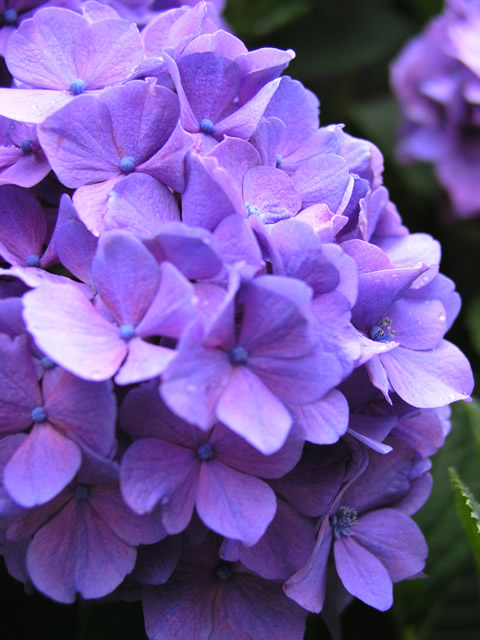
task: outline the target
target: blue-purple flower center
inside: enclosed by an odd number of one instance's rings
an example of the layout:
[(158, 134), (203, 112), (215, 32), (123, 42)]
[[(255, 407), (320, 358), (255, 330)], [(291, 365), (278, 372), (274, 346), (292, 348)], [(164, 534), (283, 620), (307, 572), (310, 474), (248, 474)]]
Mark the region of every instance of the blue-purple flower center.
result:
[(18, 15), (17, 11), (13, 8), (9, 8), (4, 11), (3, 15), (3, 19), (5, 24), (12, 25), (16, 23), (18, 16)]
[(70, 90), (72, 94), (77, 95), (81, 94), (85, 91), (86, 85), (84, 81), (80, 79), (77, 78), (72, 81), (70, 85)]
[(40, 406), (35, 408), (34, 408), (31, 413), (31, 418), (34, 423), (37, 423), (45, 421), (47, 417), (47, 413), (44, 407)]
[(119, 333), (121, 338), (127, 341), (131, 339), (135, 336), (136, 332), (135, 331), (135, 327), (131, 324), (122, 324), (119, 329)]
[(283, 159), (281, 154), (276, 154), (276, 166), (277, 168), (280, 167), (281, 163), (282, 163)]
[(248, 218), (254, 215), (261, 219), (263, 222), (265, 218), (265, 217), (261, 212), (259, 208), (255, 205), (252, 205), (246, 202), (245, 207), (247, 218)]
[(41, 358), (41, 364), (44, 369), (50, 369), (54, 367), (56, 365), (55, 364), (51, 359), (46, 356), (45, 356)]
[(217, 567), (216, 571), (216, 575), (219, 579), (224, 580), (228, 580), (231, 576), (232, 572), (230, 563), (222, 563)]
[(210, 444), (208, 443), (204, 443), (197, 448), (197, 453), (199, 457), (202, 461), (207, 461), (212, 458), (213, 454), (213, 450)]
[(213, 123), (210, 119), (205, 118), (201, 120), (199, 124), (200, 128), (201, 131), (206, 134), (209, 134), (213, 133), (214, 128), (214, 124)]
[(246, 349), (242, 346), (238, 345), (233, 348), (230, 353), (230, 359), (231, 363), (237, 365), (242, 364), (246, 364), (248, 357), (248, 353)]
[(127, 174), (133, 172), (135, 168), (135, 161), (134, 157), (130, 156), (125, 156), (121, 159), (120, 164), (120, 168), (122, 172)]
[(39, 267), (40, 265), (40, 261), (39, 256), (35, 254), (31, 254), (26, 258), (26, 262), (29, 267)]
[(21, 142), (20, 147), (22, 152), (26, 155), (30, 154), (32, 152), (33, 148), (33, 140), (31, 139), (25, 139)]
[(81, 484), (80, 484), (76, 486), (75, 491), (75, 497), (80, 500), (85, 500), (89, 497), (90, 491), (89, 487), (85, 485)]
[(387, 317), (379, 322), (372, 328), (370, 332), (370, 336), (374, 341), (381, 342), (389, 342), (394, 339), (395, 331), (391, 328), (392, 323), (391, 319)]
[(357, 512), (354, 508), (343, 506), (341, 506), (335, 515), (330, 518), (330, 520), (333, 530), (333, 535), (337, 540), (342, 536), (350, 536), (354, 532), (350, 529), (358, 523), (358, 516)]

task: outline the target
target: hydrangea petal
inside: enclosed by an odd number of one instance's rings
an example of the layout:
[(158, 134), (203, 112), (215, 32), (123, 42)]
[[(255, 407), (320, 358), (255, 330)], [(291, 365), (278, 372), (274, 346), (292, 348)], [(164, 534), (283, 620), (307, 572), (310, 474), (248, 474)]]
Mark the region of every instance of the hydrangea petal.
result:
[[(15, 452), (6, 467), (4, 473), (4, 481), (5, 487), (14, 500), (25, 507), (30, 507), (47, 502), (56, 496), (73, 478), (81, 465), (81, 454), (79, 448), (75, 443), (61, 435), (47, 423), (34, 426), (29, 435)], [(29, 473), (24, 473), (27, 468)]]

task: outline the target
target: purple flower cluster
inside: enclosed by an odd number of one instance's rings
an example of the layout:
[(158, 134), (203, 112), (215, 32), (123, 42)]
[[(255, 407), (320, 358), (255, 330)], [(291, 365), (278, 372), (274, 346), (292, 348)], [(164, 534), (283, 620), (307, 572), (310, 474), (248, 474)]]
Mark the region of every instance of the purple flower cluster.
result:
[(448, 192), (454, 213), (463, 219), (480, 214), (480, 193), (478, 189), (478, 179), (480, 169), (480, 0), (447, 0), (444, 12), (429, 23), (423, 33), (410, 41), (393, 63), (391, 69), (392, 86), (401, 107), (404, 121), (400, 132), (398, 150), (400, 159), (405, 162), (421, 161), (433, 163), (438, 180)]
[(461, 306), (453, 282), (439, 272), (440, 245), (428, 235), (408, 233), (382, 184), (382, 156), (373, 144), (346, 134), (342, 125), (319, 126), (317, 98), (294, 79), (280, 75), (295, 54), (270, 48), (248, 51), (241, 41), (223, 29), (214, 5), (202, 2), (158, 12), (142, 31), (106, 6), (87, 1), (80, 10), (42, 7), (10, 36), (4, 59), (14, 79), (12, 87), (1, 89), (0, 284), (0, 539), (8, 572), (59, 602), (114, 595), (142, 599), (148, 638), (302, 639), (307, 611), (322, 612), (332, 622), (352, 596), (382, 611), (392, 605), (392, 583), (421, 574), (428, 551), (423, 536), (411, 517), (430, 492), (429, 457), (440, 448), (449, 429), (449, 403), (469, 399), (473, 384), (469, 362), (445, 337)]

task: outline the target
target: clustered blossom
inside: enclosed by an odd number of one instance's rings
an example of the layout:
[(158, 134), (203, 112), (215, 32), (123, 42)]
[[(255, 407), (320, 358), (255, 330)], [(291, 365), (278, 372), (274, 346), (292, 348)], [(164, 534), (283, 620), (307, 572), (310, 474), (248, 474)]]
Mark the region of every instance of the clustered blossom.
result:
[(439, 272), (440, 245), (427, 234), (409, 234), (382, 183), (382, 157), (375, 145), (347, 134), (341, 125), (319, 126), (319, 100), (297, 81), (281, 74), (295, 54), (270, 48), (251, 51), (223, 27), (215, 5), (203, 2), (177, 8), (161, 2), (143, 31), (109, 7), (89, 1), (77, 8), (40, 7), (10, 35), (4, 58), (14, 83), (1, 89), (0, 252), (0, 543), (8, 572), (58, 602), (116, 596), (142, 599), (149, 640), (183, 637), (302, 640), (307, 612), (322, 612), (331, 623), (353, 596), (382, 611), (392, 606), (392, 583), (421, 575), (427, 554), (424, 538), (411, 517), (427, 499), (431, 483), (429, 457), (440, 448), (449, 429), (449, 403), (470, 398), (474, 380), (466, 357), (444, 337), (459, 312), (460, 300), (453, 282)]
[(443, 13), (430, 21), (423, 33), (412, 39), (402, 51), (391, 66), (391, 82), (402, 111), (403, 123), (399, 136), (398, 150), (399, 158), (405, 162), (421, 161), (433, 163), (437, 178), (448, 193), (454, 214), (461, 218), (468, 218), (480, 214), (480, 197), (478, 187), (480, 165), (480, 0), (447, 0)]

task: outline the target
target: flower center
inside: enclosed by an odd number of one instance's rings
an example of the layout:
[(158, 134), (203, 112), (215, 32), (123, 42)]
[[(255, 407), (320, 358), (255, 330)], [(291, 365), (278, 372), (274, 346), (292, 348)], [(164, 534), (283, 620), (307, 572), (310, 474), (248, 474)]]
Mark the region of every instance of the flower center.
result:
[(231, 576), (232, 572), (231, 568), (231, 564), (227, 563), (221, 563), (217, 568), (215, 573), (218, 578), (225, 581), (229, 579)]
[(121, 159), (120, 164), (120, 168), (122, 172), (127, 174), (133, 172), (135, 168), (135, 159), (131, 156), (126, 156)]
[(230, 353), (230, 360), (232, 364), (246, 364), (248, 358), (248, 354), (247, 350), (243, 347), (239, 345), (233, 348)]
[(39, 267), (40, 265), (40, 261), (39, 256), (35, 254), (31, 254), (26, 258), (26, 262), (29, 267)]
[(276, 166), (277, 168), (280, 167), (281, 164), (283, 159), (281, 154), (276, 154)]
[(20, 147), (21, 149), (24, 154), (27, 155), (31, 153), (33, 149), (33, 140), (31, 139), (25, 139), (21, 142)]
[(123, 324), (125, 325), (121, 325), (119, 329), (119, 333), (122, 339), (128, 341), (134, 337), (136, 332), (135, 331), (135, 327), (131, 324)]
[(31, 413), (31, 418), (34, 423), (39, 423), (45, 421), (47, 417), (47, 413), (44, 407), (40, 406), (35, 408), (34, 408)]
[(199, 124), (200, 128), (201, 131), (206, 134), (209, 134), (213, 133), (214, 128), (214, 124), (213, 123), (210, 119), (205, 118), (201, 120)]
[(199, 457), (202, 461), (206, 461), (212, 458), (213, 454), (213, 450), (210, 444), (208, 443), (204, 443), (197, 448), (197, 453)]
[(89, 497), (90, 491), (89, 487), (85, 485), (81, 484), (80, 484), (76, 486), (75, 491), (75, 497), (79, 500), (85, 500)]
[(381, 342), (389, 342), (394, 339), (395, 331), (391, 328), (392, 322), (390, 318), (384, 318), (373, 327), (370, 332), (370, 336), (374, 341)]
[(72, 81), (70, 85), (70, 90), (72, 94), (77, 95), (81, 94), (85, 91), (86, 85), (84, 81), (80, 79), (77, 78)]
[(344, 506), (341, 506), (335, 515), (330, 518), (330, 520), (333, 530), (334, 537), (338, 540), (342, 536), (349, 536), (353, 534), (351, 527), (355, 526), (358, 522), (358, 515), (356, 510), (352, 508)]

